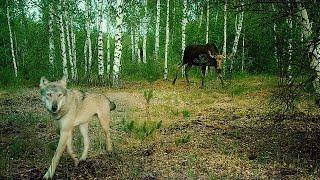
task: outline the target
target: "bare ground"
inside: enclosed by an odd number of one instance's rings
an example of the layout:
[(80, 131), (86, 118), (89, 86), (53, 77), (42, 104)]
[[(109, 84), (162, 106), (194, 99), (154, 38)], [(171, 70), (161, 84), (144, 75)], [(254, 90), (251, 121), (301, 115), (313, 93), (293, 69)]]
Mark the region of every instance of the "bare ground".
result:
[[(233, 87), (220, 88), (217, 84), (209, 85), (204, 89), (200, 89), (194, 84), (187, 88), (181, 81), (176, 87), (169, 86), (169, 82), (157, 82), (152, 85), (145, 83), (134, 83), (128, 84), (122, 89), (116, 90), (105, 88), (85, 88), (85, 90), (106, 94), (111, 100), (115, 101), (117, 108), (112, 114), (113, 119), (111, 126), (114, 149), (113, 153), (106, 153), (104, 145), (103, 134), (97, 121), (92, 121), (90, 131), (91, 145), (88, 159), (75, 167), (66, 153), (62, 156), (54, 179), (205, 179), (311, 179), (318, 179), (320, 175), (319, 171), (320, 139), (319, 110), (306, 102), (299, 103), (297, 113), (287, 115), (274, 113), (269, 105), (269, 98), (273, 89), (272, 80), (260, 77), (238, 81), (229, 82)], [(47, 168), (54, 152), (59, 138), (53, 121), (45, 110), (40, 100), (38, 89), (25, 89), (12, 92), (1, 90), (0, 97), (0, 152), (1, 156), (0, 179), (41, 179)], [(162, 121), (161, 128), (145, 136), (141, 136), (139, 127), (145, 123), (149, 124), (156, 123)], [(154, 96), (149, 106), (149, 117), (147, 111), (147, 105), (142, 93), (147, 89), (154, 89)], [(74, 144), (79, 155), (82, 148), (81, 135), (76, 131)], [(135, 130), (130, 130), (130, 122), (134, 122)]]

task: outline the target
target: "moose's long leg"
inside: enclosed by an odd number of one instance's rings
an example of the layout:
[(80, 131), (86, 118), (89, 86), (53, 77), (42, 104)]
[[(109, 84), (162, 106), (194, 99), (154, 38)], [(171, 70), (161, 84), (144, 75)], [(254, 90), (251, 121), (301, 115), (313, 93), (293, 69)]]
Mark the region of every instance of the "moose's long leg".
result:
[(224, 83), (222, 74), (222, 70), (220, 69), (216, 69), (216, 71), (221, 82), (222, 87), (224, 87)]
[(204, 86), (204, 82), (206, 71), (206, 66), (202, 66), (200, 67), (202, 76), (201, 77), (201, 88), (205, 87)]
[(185, 69), (185, 78), (188, 85), (190, 84), (188, 76), (188, 71), (191, 69), (192, 65), (191, 64), (187, 64), (186, 68)]
[(179, 64), (176, 69), (176, 72), (175, 77), (172, 83), (172, 85), (174, 85), (177, 79), (178, 73), (180, 69), (185, 65), (183, 64)]

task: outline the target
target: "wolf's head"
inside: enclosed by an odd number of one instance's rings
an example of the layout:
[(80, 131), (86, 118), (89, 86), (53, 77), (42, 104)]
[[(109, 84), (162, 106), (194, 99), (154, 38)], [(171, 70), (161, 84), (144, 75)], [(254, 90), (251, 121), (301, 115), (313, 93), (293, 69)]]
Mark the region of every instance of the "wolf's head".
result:
[(45, 104), (46, 107), (48, 111), (54, 114), (58, 114), (63, 106), (64, 106), (66, 99), (67, 92), (66, 85), (66, 79), (64, 76), (61, 80), (53, 82), (49, 82), (45, 77), (42, 77), (40, 81), (40, 90), (42, 98), (42, 100)]

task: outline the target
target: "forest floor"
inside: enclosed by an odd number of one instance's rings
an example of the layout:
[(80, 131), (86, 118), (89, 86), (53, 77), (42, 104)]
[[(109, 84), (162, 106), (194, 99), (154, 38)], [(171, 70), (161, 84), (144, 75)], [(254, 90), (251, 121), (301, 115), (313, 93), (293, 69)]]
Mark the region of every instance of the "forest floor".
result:
[[(181, 79), (174, 87), (171, 82), (159, 81), (151, 84), (143, 82), (127, 82), (122, 89), (76, 86), (72, 88), (105, 94), (116, 103), (117, 107), (112, 113), (111, 134), (113, 145), (113, 152), (109, 153), (105, 150), (104, 134), (97, 120), (91, 121), (89, 133), (91, 141), (88, 159), (75, 167), (70, 157), (65, 152), (56, 170), (55, 179), (204, 179), (320, 179), (320, 113), (319, 109), (312, 105), (312, 100), (305, 100), (301, 97), (301, 102), (297, 104), (297, 110), (292, 114), (284, 114), (276, 113), (274, 104), (270, 97), (276, 88), (277, 83), (275, 77), (249, 76), (226, 81), (228, 86), (222, 88), (216, 79), (211, 85), (208, 81), (204, 89), (199, 89), (199, 80), (194, 78), (194, 83), (187, 87)], [(0, 96), (0, 179), (41, 179), (48, 167), (57, 145), (59, 137), (57, 129), (52, 118), (41, 103), (39, 89), (35, 88), (23, 88), (9, 89), (1, 88)], [(82, 140), (78, 128), (74, 132), (74, 147), (79, 155), (82, 151)], [(153, 90), (153, 97), (148, 105), (143, 93), (148, 90)]]

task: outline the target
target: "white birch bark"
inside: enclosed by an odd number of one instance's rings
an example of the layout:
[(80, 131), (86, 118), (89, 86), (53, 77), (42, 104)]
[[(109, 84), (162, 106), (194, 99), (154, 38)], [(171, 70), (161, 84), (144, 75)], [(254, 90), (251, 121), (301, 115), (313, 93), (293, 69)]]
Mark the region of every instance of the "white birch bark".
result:
[[(274, 55), (277, 65), (279, 62), (278, 56), (277, 51), (278, 53), (277, 44), (277, 25), (274, 21), (273, 27), (274, 35), (274, 40), (275, 44), (274, 49)], [(272, 4), (272, 8), (275, 13), (275, 8), (274, 4)]]
[(73, 19), (71, 15), (70, 20), (70, 25), (71, 35), (70, 33), (71, 39), (72, 55), (73, 64), (74, 70), (74, 79), (72, 80), (78, 80), (78, 76), (77, 63), (77, 59), (76, 44), (76, 36), (73, 29)]
[(104, 75), (104, 62), (103, 45), (103, 37), (102, 26), (103, 8), (103, 0), (99, 0), (98, 3), (98, 74), (101, 79)]
[(199, 24), (198, 29), (200, 29), (202, 25), (203, 12), (203, 8), (201, 5), (200, 10)]
[(91, 4), (90, 0), (86, 0), (86, 11), (85, 15), (86, 21), (86, 37), (88, 52), (88, 57), (87, 70), (90, 76), (91, 73), (92, 59), (92, 51), (91, 34), (91, 22), (90, 18)]
[(289, 29), (289, 33), (288, 46), (288, 51), (289, 55), (288, 60), (288, 69), (287, 67), (288, 74), (288, 78), (287, 83), (290, 84), (292, 83), (292, 54), (293, 50), (292, 41), (292, 30), (293, 26), (292, 17), (292, 9), (290, 1), (288, 1), (289, 11), (289, 15), (287, 21)]
[[(69, 63), (70, 64), (71, 76), (72, 80), (75, 80), (75, 76), (74, 69), (72, 53), (71, 41), (70, 32), (69, 27), (70, 29), (69, 22), (69, 16), (68, 11), (65, 7), (63, 8), (64, 10), (63, 12), (65, 21), (66, 37), (68, 49)], [(65, 5), (64, 3), (63, 5)]]
[(11, 18), (10, 14), (9, 5), (7, 1), (7, 20), (9, 32), (10, 39), (11, 51), (13, 65), (15, 76), (16, 78), (18, 75), (18, 69), (16, 60), (15, 56), (15, 52), (13, 38), (11, 26), (11, 22), (10, 24)]
[(170, 0), (167, 0), (167, 5), (166, 20), (166, 32), (165, 47), (165, 57), (164, 72), (164, 79), (167, 80), (168, 78), (168, 53), (169, 37), (169, 16)]
[(87, 52), (88, 48), (87, 43), (88, 45), (87, 39), (85, 40), (84, 49), (84, 65), (85, 75), (87, 75), (88, 67), (88, 56)]
[(53, 5), (51, 2), (49, 5), (49, 18), (48, 22), (49, 30), (49, 62), (52, 68), (53, 66), (54, 68), (55, 54), (54, 37), (53, 24), (54, 16), (54, 12)]
[[(309, 56), (311, 59), (311, 65), (310, 63), (311, 68), (315, 70), (316, 74), (316, 76), (314, 80), (313, 81), (313, 85), (315, 92), (316, 97), (318, 102), (320, 98), (320, 45), (318, 41), (317, 43), (311, 42), (308, 52)], [(306, 9), (302, 5), (300, 0), (297, 0), (297, 2), (298, 8), (300, 12), (302, 29), (303, 36), (303, 40), (306, 42), (310, 42), (312, 33), (311, 24), (309, 20), (308, 14)], [(320, 38), (319, 36), (318, 34), (318, 38)]]
[(115, 45), (114, 59), (113, 68), (113, 86), (118, 87), (120, 86), (120, 76), (121, 64), (122, 46), (122, 34), (123, 16), (123, 0), (117, 0), (116, 2), (117, 6), (116, 11), (116, 22)]
[(155, 59), (158, 60), (159, 50), (159, 45), (160, 29), (160, 9), (161, 11), (160, 4), (160, 0), (157, 0), (157, 4), (156, 9), (157, 7), (156, 23), (155, 39)]
[(135, 36), (134, 31), (134, 29), (131, 25), (130, 29), (131, 43), (131, 58), (133, 63), (135, 59), (135, 43), (134, 40), (135, 42), (134, 34)]
[(143, 63), (147, 63), (147, 41), (148, 25), (148, 13), (147, 4), (147, 0), (145, 0), (145, 16), (143, 21), (144, 25), (143, 24), (144, 28), (144, 32), (145, 31), (144, 33), (143, 40)]
[(186, 33), (187, 17), (187, 0), (184, 0), (183, 3), (183, 12), (182, 10), (183, 15), (181, 24), (182, 24), (182, 40), (181, 53), (182, 51), (181, 55), (181, 59), (183, 59), (183, 55), (186, 44)]
[(62, 7), (64, 3), (63, 0), (60, 0), (58, 7), (59, 7), (59, 21), (60, 39), (61, 53), (63, 68), (63, 74), (66, 79), (68, 79), (68, 74), (67, 57), (66, 52), (65, 37), (65, 33), (63, 21), (63, 7)]
[(224, 9), (224, 40), (223, 49), (223, 53), (222, 53), (224, 57), (226, 57), (226, 53), (227, 37), (227, 0), (225, 0)]
[(209, 0), (207, 0), (207, 12), (206, 17), (207, 15), (206, 20), (206, 45), (209, 41), (209, 14), (210, 16), (209, 12), (210, 14), (209, 10), (210, 8), (209, 4)]
[[(238, 45), (241, 32), (242, 28), (244, 12), (243, 9), (241, 13), (239, 16), (237, 26), (235, 38), (232, 50), (230, 57), (231, 57), (230, 72), (234, 71), (233, 70), (234, 58), (236, 54)], [(241, 2), (241, 6), (243, 6), (243, 2)]]
[(139, 27), (137, 24), (135, 31), (134, 30), (135, 34), (135, 50), (138, 61), (138, 63), (141, 63), (141, 55), (139, 43), (140, 42)]
[(110, 75), (111, 63), (110, 48), (110, 36), (108, 33), (107, 40), (107, 67), (106, 72), (109, 76)]

